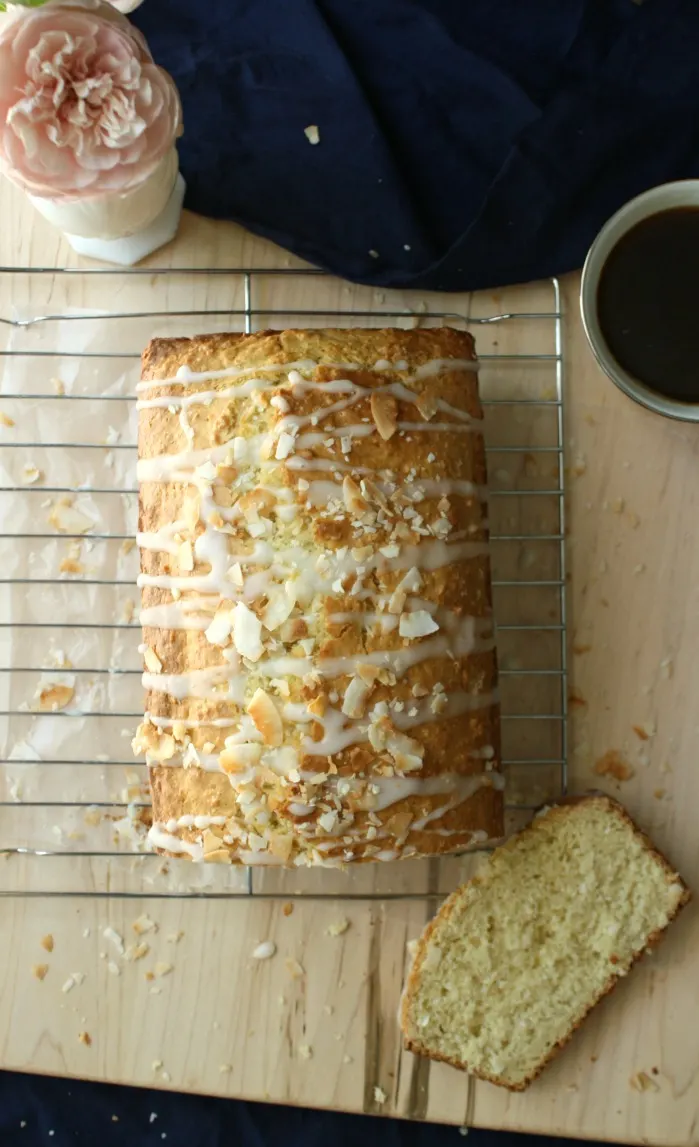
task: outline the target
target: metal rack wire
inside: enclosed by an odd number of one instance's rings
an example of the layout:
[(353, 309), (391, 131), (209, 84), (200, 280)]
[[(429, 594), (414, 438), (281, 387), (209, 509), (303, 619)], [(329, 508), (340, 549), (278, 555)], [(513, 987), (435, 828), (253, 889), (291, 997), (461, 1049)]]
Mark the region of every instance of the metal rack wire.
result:
[[(0, 583), (0, 852), (9, 859), (0, 868), (0, 895), (249, 896), (435, 897), (452, 888), (462, 869), (458, 859), (357, 867), (348, 874), (236, 870), (166, 861), (143, 850), (138, 828), (139, 809), (148, 805), (144, 771), (122, 748), (141, 716), (139, 632), (133, 609), (136, 556), (132, 548), (136, 514), (134, 391), (140, 349), (152, 335), (316, 325), (443, 325), (477, 327), (490, 473), (495, 609), (503, 698), (503, 726), (509, 814), (514, 823), (567, 786), (566, 673), (563, 320), (557, 280), (522, 293), (508, 290), (489, 310), (482, 296), (467, 297), (445, 311), (443, 295), (430, 298), (344, 286), (316, 271), (271, 269), (0, 269), (0, 413), (0, 540), (6, 557)], [(74, 693), (58, 711), (38, 712), (44, 691), (61, 684)], [(301, 304), (330, 289), (348, 305), (325, 310)], [(56, 290), (62, 295), (60, 307), (50, 305)], [(125, 792), (114, 792), (126, 771)], [(533, 294), (540, 308), (526, 307)]]

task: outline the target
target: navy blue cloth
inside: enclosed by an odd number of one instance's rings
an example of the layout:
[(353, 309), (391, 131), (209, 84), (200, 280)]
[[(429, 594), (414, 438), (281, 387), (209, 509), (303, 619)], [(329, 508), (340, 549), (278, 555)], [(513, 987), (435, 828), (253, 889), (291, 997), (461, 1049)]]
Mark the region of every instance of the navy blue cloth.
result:
[[(0, 1072), (0, 1144), (4, 1147), (220, 1147), (355, 1147), (360, 1141), (363, 1147), (460, 1147), (463, 1141), (457, 1128), (389, 1120), (385, 1118), (342, 1115), (156, 1091)], [(526, 1137), (506, 1133), (469, 1131), (468, 1145), (477, 1147), (575, 1147), (575, 1141)]]
[[(376, 285), (463, 290), (527, 280), (579, 267), (596, 230), (625, 199), (661, 181), (699, 175), (699, 4), (692, 0), (384, 0), (148, 0), (132, 16), (147, 36), (157, 60), (174, 75), (183, 98), (185, 131), (180, 148), (189, 208), (199, 213), (237, 221), (315, 264), (349, 279)], [(317, 124), (321, 142), (311, 146), (303, 128)]]

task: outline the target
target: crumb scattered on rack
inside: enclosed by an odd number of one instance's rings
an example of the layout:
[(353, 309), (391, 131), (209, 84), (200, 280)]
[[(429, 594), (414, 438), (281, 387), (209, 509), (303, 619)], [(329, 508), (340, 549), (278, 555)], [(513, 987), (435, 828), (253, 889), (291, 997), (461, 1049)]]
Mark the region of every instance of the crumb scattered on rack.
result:
[(574, 687), (568, 691), (568, 701), (571, 706), (578, 707), (586, 707), (588, 703), (584, 696), (578, 688)]
[(146, 914), (142, 914), (137, 919), (133, 921), (132, 926), (133, 931), (139, 936), (151, 931), (156, 932), (158, 931), (158, 924), (154, 921)]
[(286, 902), (283, 906), (282, 912), (285, 917), (289, 916), (293, 913), (294, 909), (294, 905), (290, 902)]
[(32, 966), (32, 972), (35, 978), (41, 981), (43, 981), (49, 970), (49, 964), (36, 964)]
[(674, 670), (674, 663), (672, 657), (666, 657), (660, 664), (660, 675), (662, 679), (669, 680), (672, 678)]
[(116, 948), (120, 955), (124, 955), (125, 949), (123, 938), (113, 927), (108, 926), (104, 929), (103, 934), (104, 938), (110, 941)]
[(49, 953), (53, 952), (54, 948), (54, 939), (52, 934), (47, 934), (42, 937), (40, 942), (42, 947)]
[(337, 921), (331, 922), (326, 931), (329, 936), (336, 937), (345, 933), (350, 926), (350, 921), (346, 918), (343, 917)]
[(300, 1058), (307, 1060), (311, 1059), (313, 1055), (313, 1050), (311, 1046), (307, 1044), (300, 1044), (298, 1050)]
[(373, 1090), (373, 1094), (375, 1102), (379, 1105), (383, 1105), (386, 1101), (388, 1097), (384, 1089), (377, 1085)]
[(69, 992), (75, 987), (82, 984), (86, 977), (86, 973), (82, 972), (73, 972), (69, 976), (62, 986), (62, 992), (67, 994)]
[(166, 942), (171, 943), (177, 944), (182, 939), (185, 933), (181, 930), (176, 932), (170, 933), (166, 936)]
[(655, 736), (656, 730), (654, 723), (645, 723), (641, 725), (632, 725), (632, 729), (633, 731), (639, 739), (645, 742), (651, 739)]
[(50, 683), (40, 684), (31, 704), (32, 710), (38, 712), (56, 712), (63, 709), (69, 705), (75, 694), (74, 684), (54, 682)]
[(0, 424), (6, 427), (15, 427), (15, 421), (8, 415), (0, 410)]
[(135, 945), (130, 945), (126, 950), (125, 957), (129, 962), (134, 962), (144, 958), (150, 951), (150, 945), (143, 941), (142, 941)]
[(153, 970), (155, 977), (160, 978), (169, 974), (174, 970), (174, 966), (170, 963), (162, 961), (158, 961), (155, 965)]
[(48, 522), (59, 532), (74, 534), (85, 534), (94, 527), (94, 521), (81, 511), (74, 507), (72, 498), (64, 497), (54, 504), (48, 518)]
[(595, 763), (593, 770), (597, 776), (608, 776), (620, 782), (628, 781), (636, 774), (633, 767), (618, 750), (612, 749), (604, 753)]
[(92, 1045), (92, 1039), (90, 1035), (87, 1031), (81, 1031), (78, 1035), (79, 1042), (88, 1047)]
[(296, 960), (292, 958), (286, 958), (285, 965), (289, 973), (293, 979), (297, 979), (301, 978), (305, 975), (305, 971), (302, 965)]
[(252, 957), (257, 960), (267, 960), (275, 955), (277, 948), (275, 942), (271, 940), (266, 940), (257, 945), (252, 952)]
[(578, 656), (581, 656), (591, 651), (592, 646), (588, 644), (573, 644), (573, 653)]
[(22, 483), (28, 485), (39, 483), (44, 480), (44, 473), (37, 467), (30, 463), (26, 463), (22, 469), (20, 477)]
[(113, 961), (108, 961), (107, 966), (110, 973), (115, 976), (121, 976), (121, 971), (118, 965)]
[(639, 1092), (645, 1092), (649, 1091), (658, 1092), (660, 1088), (656, 1081), (649, 1076), (645, 1071), (640, 1071), (632, 1075), (629, 1081), (630, 1086), (635, 1090)]
[(219, 1065), (219, 1072), (222, 1074), (229, 1074), (232, 1070), (232, 1065), (227, 1063)]

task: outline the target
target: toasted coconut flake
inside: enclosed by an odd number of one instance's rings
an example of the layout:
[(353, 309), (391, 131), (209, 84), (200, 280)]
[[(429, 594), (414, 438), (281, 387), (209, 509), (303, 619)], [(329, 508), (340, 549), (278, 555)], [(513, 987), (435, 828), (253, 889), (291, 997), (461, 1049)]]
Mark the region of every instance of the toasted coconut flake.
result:
[(28, 463), (23, 466), (21, 473), (21, 480), (23, 484), (34, 484), (43, 480), (44, 476), (43, 472), (33, 464)]
[(73, 685), (66, 683), (48, 683), (40, 687), (36, 696), (32, 707), (34, 711), (45, 712), (55, 712), (66, 708), (73, 699), (75, 691)]
[(351, 718), (361, 718), (364, 714), (366, 702), (371, 688), (359, 677), (355, 676), (351, 680), (346, 690), (342, 706), (342, 712)]
[(267, 603), (262, 615), (262, 622), (266, 629), (273, 631), (281, 626), (289, 617), (293, 611), (296, 601), (293, 583), (287, 582), (284, 587), (274, 588), (269, 591)]
[(326, 931), (329, 936), (336, 937), (344, 934), (350, 928), (350, 921), (345, 917), (343, 917), (338, 920), (330, 923)]
[(156, 652), (151, 648), (149, 647), (145, 649), (144, 656), (144, 660), (147, 670), (154, 674), (158, 674), (162, 672), (162, 663)]
[(326, 693), (320, 693), (310, 701), (307, 706), (308, 712), (315, 716), (322, 718), (327, 708), (328, 699)]
[(416, 407), (424, 420), (429, 421), (436, 414), (438, 407), (438, 400), (437, 396), (429, 392), (423, 392), (418, 398), (416, 402)]
[(404, 576), (396, 588), (405, 593), (415, 593), (422, 587), (422, 575), (417, 567), (411, 567)]
[(284, 431), (280, 435), (276, 445), (275, 456), (276, 460), (285, 460), (290, 454), (294, 452), (295, 446), (295, 436)]
[(438, 631), (439, 626), (430, 613), (424, 610), (418, 610), (410, 613), (403, 612), (400, 616), (399, 627), (399, 635), (410, 639), (423, 637)]
[(178, 562), (180, 570), (184, 572), (191, 572), (194, 568), (194, 557), (191, 542), (187, 540), (180, 544), (178, 551)]
[(283, 725), (281, 716), (271, 696), (262, 689), (258, 688), (247, 706), (247, 711), (264, 740), (265, 744), (272, 746), (281, 746), (283, 738)]
[(380, 436), (384, 440), (389, 440), (397, 430), (397, 403), (395, 398), (391, 395), (375, 391), (371, 393), (370, 404), (372, 417)]
[(158, 931), (158, 924), (154, 921), (145, 913), (138, 917), (133, 921), (132, 926), (133, 931), (139, 936), (147, 933), (151, 931), (156, 932)]
[(271, 958), (275, 955), (277, 948), (275, 942), (271, 940), (266, 940), (257, 945), (252, 952), (252, 958), (259, 960), (266, 960)]
[(228, 642), (230, 636), (232, 625), (231, 614), (229, 610), (219, 610), (205, 631), (205, 635), (208, 642), (214, 645), (223, 646)]
[(368, 504), (364, 499), (356, 482), (347, 474), (343, 480), (342, 491), (345, 505), (349, 512), (356, 515), (365, 513), (368, 508)]
[(394, 615), (402, 614), (406, 600), (407, 595), (403, 590), (396, 588), (390, 598), (388, 605), (388, 612)]
[(255, 614), (242, 602), (238, 602), (232, 612), (233, 630), (233, 642), (238, 654), (252, 661), (257, 661), (262, 656), (263, 646), (261, 638), (262, 624)]
[(378, 667), (373, 665), (357, 665), (357, 674), (367, 686), (371, 686), (375, 683), (379, 676), (380, 671)]
[(245, 772), (259, 762), (263, 746), (254, 742), (245, 742), (225, 747), (220, 753), (219, 760), (221, 769), (228, 774), (241, 772)]
[(242, 569), (240, 562), (236, 562), (227, 572), (227, 577), (236, 588), (242, 589), (244, 586), (244, 579)]
[(48, 519), (49, 523), (59, 532), (74, 534), (84, 534), (90, 531), (95, 525), (94, 521), (85, 514), (75, 508), (66, 501), (60, 501), (54, 505)]

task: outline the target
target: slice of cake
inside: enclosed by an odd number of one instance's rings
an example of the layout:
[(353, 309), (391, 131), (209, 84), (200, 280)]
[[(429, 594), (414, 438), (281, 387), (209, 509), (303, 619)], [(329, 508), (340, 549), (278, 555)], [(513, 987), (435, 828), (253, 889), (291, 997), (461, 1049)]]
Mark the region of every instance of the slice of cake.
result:
[(681, 879), (615, 800), (595, 794), (566, 802), (542, 812), (526, 829), (492, 854), (482, 872), (450, 896), (420, 938), (401, 1007), (401, 1024), (409, 1050), (449, 1063), (511, 1090), (524, 1090), (571, 1035), (586, 1015), (660, 936), (690, 895)]

